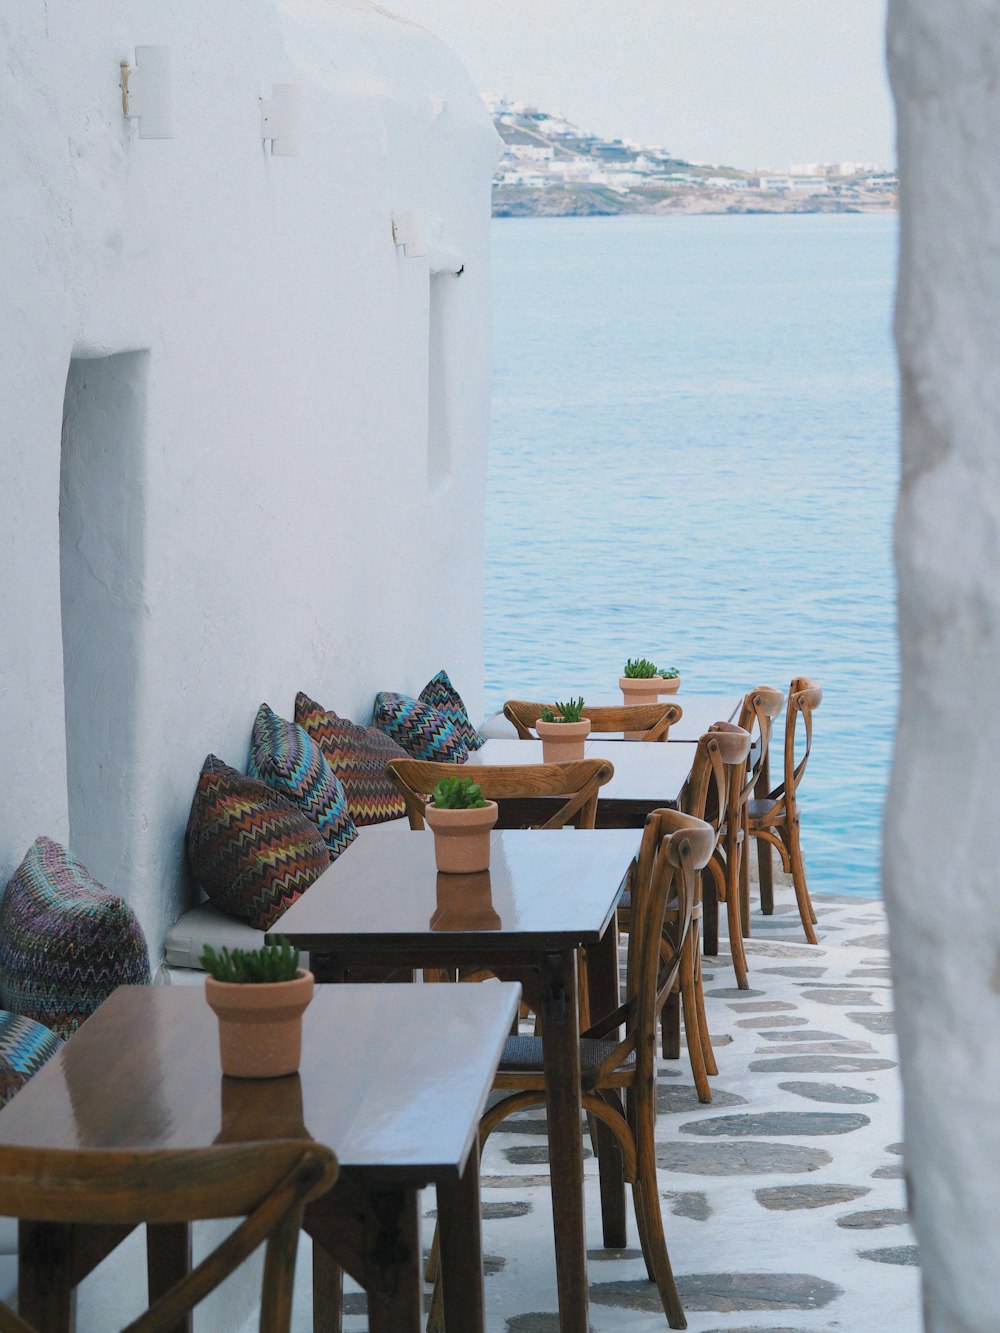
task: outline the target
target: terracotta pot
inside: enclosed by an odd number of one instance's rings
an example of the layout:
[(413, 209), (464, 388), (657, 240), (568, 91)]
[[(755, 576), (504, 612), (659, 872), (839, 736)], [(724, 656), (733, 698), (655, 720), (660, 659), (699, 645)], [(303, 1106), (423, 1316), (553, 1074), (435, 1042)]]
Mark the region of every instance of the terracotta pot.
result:
[(445, 873), (472, 874), (489, 868), (491, 834), (498, 817), (497, 802), (489, 801), (485, 806), (471, 809), (454, 809), (438, 808), (430, 801), (425, 808), (424, 817), (434, 834), (437, 870)]
[(585, 742), (592, 726), (588, 718), (575, 723), (536, 721), (535, 728), (543, 746), (543, 762), (567, 762), (581, 760), (585, 757)]
[(681, 682), (680, 677), (666, 678), (658, 676), (646, 678), (632, 678), (619, 676), (619, 686), (623, 695), (623, 701), (626, 706), (652, 703), (657, 701), (661, 695), (678, 693)]
[(298, 1072), (301, 1053), (302, 1015), (314, 994), (314, 977), (310, 971), (301, 968), (292, 981), (265, 983), (241, 983), (221, 982), (210, 976), (205, 979), (206, 998), (219, 1019), (220, 1055), (223, 1074), (244, 1078), (274, 1078)]

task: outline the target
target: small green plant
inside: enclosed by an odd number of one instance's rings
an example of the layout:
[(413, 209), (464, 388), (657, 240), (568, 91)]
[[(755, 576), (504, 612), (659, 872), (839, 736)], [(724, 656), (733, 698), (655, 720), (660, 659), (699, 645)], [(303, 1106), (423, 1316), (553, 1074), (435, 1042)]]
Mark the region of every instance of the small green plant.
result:
[(286, 937), (278, 936), (273, 943), (269, 943), (256, 950), (250, 951), (239, 949), (231, 951), (225, 946), (218, 954), (210, 945), (206, 945), (200, 960), (200, 966), (218, 981), (232, 983), (268, 983), (295, 980), (299, 969), (299, 952), (291, 946)]
[(629, 658), (626, 663), (624, 677), (632, 679), (649, 679), (659, 674), (653, 662), (645, 658), (633, 659)]
[(434, 789), (432, 797), (435, 806), (442, 809), (469, 809), (486, 807), (487, 801), (483, 798), (480, 786), (468, 777), (445, 777), (440, 780)]
[(657, 668), (656, 674), (665, 679), (675, 679), (679, 677), (679, 670), (675, 667), (669, 668)]
[(556, 702), (553, 709), (545, 706), (541, 709), (539, 720), (543, 722), (576, 723), (582, 720), (582, 712), (585, 702), (582, 696), (564, 703)]

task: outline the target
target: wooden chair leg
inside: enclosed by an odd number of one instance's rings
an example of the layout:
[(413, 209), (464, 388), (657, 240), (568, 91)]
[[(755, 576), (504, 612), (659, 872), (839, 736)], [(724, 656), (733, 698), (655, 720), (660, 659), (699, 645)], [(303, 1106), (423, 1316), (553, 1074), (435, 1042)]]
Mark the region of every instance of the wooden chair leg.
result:
[(812, 944), (818, 943), (814, 928), (815, 916), (807, 886), (806, 875), (799, 837), (797, 813), (789, 823), (787, 845), (795, 893), (800, 917), (807, 941)]
[(765, 838), (755, 838), (757, 850), (760, 902), (762, 914), (772, 916), (774, 908), (773, 887), (773, 871), (772, 848)]
[(718, 924), (719, 918), (717, 893), (714, 879), (708, 867), (701, 873), (702, 887), (702, 910), (703, 952), (714, 957), (719, 953), (719, 943)]
[(652, 1277), (658, 1287), (665, 1314), (671, 1329), (683, 1329), (688, 1326), (674, 1279), (667, 1249), (656, 1177), (652, 1113), (648, 1107), (640, 1105), (638, 1109), (636, 1129), (638, 1168), (636, 1181), (633, 1188), (637, 1222), (647, 1263), (653, 1270)]
[(734, 848), (737, 861), (727, 857), (725, 873), (727, 879), (726, 896), (726, 903), (730, 950), (737, 984), (740, 989), (749, 989), (746, 956), (743, 943), (743, 928), (739, 879), (738, 848)]
[(696, 1019), (706, 1070), (709, 1075), (718, 1075), (718, 1069), (710, 1034), (704, 999), (701, 962), (696, 941), (692, 948), (692, 955), (695, 974)]
[(739, 874), (738, 878), (742, 926), (742, 931), (744, 938), (751, 938), (750, 898), (749, 889), (749, 866), (750, 840), (748, 819), (744, 805), (741, 827), (741, 836), (739, 852)]
[(675, 1060), (680, 1059), (680, 994), (679, 989), (675, 989), (668, 998), (661, 1013), (661, 1029), (662, 1055), (664, 1059)]
[(683, 1008), (685, 1032), (689, 1060), (695, 1085), (699, 1099), (702, 1103), (710, 1103), (712, 1098), (698, 1020), (698, 1008), (694, 968), (691, 958), (691, 949), (686, 946), (680, 972), (681, 994)]

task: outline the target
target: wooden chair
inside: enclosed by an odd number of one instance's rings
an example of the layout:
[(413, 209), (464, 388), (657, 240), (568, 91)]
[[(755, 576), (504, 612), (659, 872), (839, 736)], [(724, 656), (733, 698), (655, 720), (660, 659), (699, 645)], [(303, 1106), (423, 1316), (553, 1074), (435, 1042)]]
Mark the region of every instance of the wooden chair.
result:
[[(127, 1231), (138, 1224), (176, 1224), (211, 1218), (244, 1217), (239, 1226), (195, 1268), (164, 1293), (152, 1291), (149, 1311), (128, 1325), (124, 1333), (170, 1333), (185, 1325), (186, 1316), (266, 1240), (260, 1321), (260, 1333), (287, 1333), (290, 1327), (296, 1249), (305, 1205), (328, 1190), (338, 1174), (335, 1156), (324, 1146), (300, 1140), (276, 1140), (195, 1150), (62, 1150), (6, 1146), (0, 1149), (0, 1210), (2, 1214), (51, 1225), (51, 1244), (40, 1241), (21, 1254), (20, 1267), (44, 1307), (54, 1294), (46, 1259), (60, 1251), (61, 1226), (105, 1224)], [(1, 1333), (44, 1333), (58, 1316), (44, 1316), (39, 1329), (0, 1303)], [(32, 1263), (38, 1263), (36, 1280), (32, 1282)]]
[[(783, 781), (772, 790), (768, 790), (769, 776), (766, 760), (758, 780), (756, 796), (748, 802), (746, 827), (749, 835), (757, 839), (761, 889), (761, 907), (765, 914), (773, 913), (773, 893), (771, 885), (771, 847), (776, 847), (781, 857), (783, 869), (792, 876), (800, 917), (808, 943), (817, 943), (814, 927), (816, 918), (808, 890), (800, 839), (800, 821), (797, 792), (806, 769), (812, 746), (813, 714), (822, 701), (823, 691), (818, 683), (806, 677), (795, 677), (791, 683), (786, 707), (783, 770)], [(804, 735), (804, 749), (796, 764), (797, 736), (800, 720)]]
[(725, 902), (733, 967), (739, 989), (748, 989), (747, 963), (743, 940), (750, 932), (748, 892), (748, 862), (746, 854), (749, 844), (746, 828), (748, 803), (767, 758), (772, 720), (781, 710), (785, 697), (781, 691), (759, 687), (745, 696), (738, 725), (720, 721), (710, 727), (710, 732), (745, 731), (752, 737), (747, 759), (729, 770), (726, 816), (713, 860), (715, 891), (705, 896), (703, 927), (705, 953), (718, 954), (718, 902)]
[(664, 1057), (676, 1059), (680, 1057), (680, 1020), (682, 1007), (688, 1055), (699, 1100), (705, 1103), (711, 1102), (711, 1088), (708, 1078), (718, 1072), (706, 1018), (701, 975), (701, 925), (705, 887), (714, 898), (724, 880), (723, 868), (715, 855), (726, 819), (732, 772), (741, 770), (749, 753), (750, 735), (742, 729), (726, 723), (723, 730), (704, 733), (697, 743), (690, 777), (681, 795), (681, 807), (689, 815), (709, 823), (716, 835), (712, 854), (697, 878), (693, 922), (674, 990), (666, 999), (661, 1018)]
[(429, 795), (442, 778), (467, 773), (480, 787), (485, 799), (529, 801), (566, 797), (565, 803), (537, 827), (545, 830), (560, 828), (572, 823), (576, 828), (595, 828), (599, 788), (609, 782), (615, 771), (609, 760), (594, 758), (570, 763), (510, 765), (475, 765), (463, 770), (454, 764), (410, 759), (395, 759), (388, 763), (387, 770), (403, 795), (411, 828), (417, 830), (424, 828), (423, 812)]
[[(649, 704), (625, 706), (604, 706), (584, 707), (582, 716), (590, 720), (592, 733), (627, 733), (627, 738), (645, 741), (667, 741), (671, 725), (681, 719), (682, 709), (679, 704), (670, 702), (655, 702)], [(546, 704), (516, 700), (509, 700), (504, 703), (503, 713), (514, 726), (520, 739), (538, 739), (532, 729), (544, 707), (554, 708), (554, 704)]]
[[(658, 844), (633, 879), (633, 916), (629, 939), (624, 1002), (581, 1034), (581, 1082), (584, 1109), (610, 1130), (619, 1149), (625, 1178), (632, 1186), (637, 1225), (648, 1276), (656, 1283), (671, 1328), (686, 1328), (686, 1320), (674, 1282), (664, 1235), (656, 1169), (654, 1134), (656, 1111), (656, 1018), (663, 996), (674, 984), (687, 941), (694, 906), (696, 873), (707, 864), (715, 844), (715, 830), (703, 822), (675, 811), (655, 811)], [(480, 1124), (481, 1143), (510, 1114), (545, 1102), (541, 1041), (531, 1035), (508, 1039), (493, 1088), (509, 1094), (485, 1113)], [(663, 920), (668, 904), (676, 919), (675, 952), (668, 958), (663, 950)]]

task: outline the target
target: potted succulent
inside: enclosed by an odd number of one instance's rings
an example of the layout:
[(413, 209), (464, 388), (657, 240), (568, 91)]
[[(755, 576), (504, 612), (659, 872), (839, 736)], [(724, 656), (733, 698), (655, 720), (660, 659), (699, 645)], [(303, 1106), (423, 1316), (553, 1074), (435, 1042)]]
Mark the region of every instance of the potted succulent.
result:
[(480, 787), (471, 777), (444, 777), (438, 782), (424, 811), (424, 818), (434, 833), (437, 870), (445, 873), (472, 874), (489, 868), (491, 834), (498, 817), (497, 802), (483, 799)]
[(301, 1053), (302, 1015), (314, 994), (314, 974), (299, 966), (299, 953), (281, 936), (255, 951), (221, 949), (221, 953), (206, 945), (200, 964), (206, 971), (206, 999), (218, 1017), (222, 1073), (245, 1078), (273, 1078), (297, 1072)]
[(677, 668), (657, 668), (650, 659), (640, 658), (627, 660), (623, 676), (619, 676), (619, 686), (622, 692), (625, 705), (632, 705), (656, 702), (661, 695), (675, 693), (679, 690), (681, 682)]
[(534, 726), (543, 746), (543, 758), (545, 762), (563, 762), (584, 759), (584, 745), (591, 728), (590, 720), (583, 716), (584, 699), (580, 697), (564, 703), (557, 702), (552, 709), (544, 707)]

